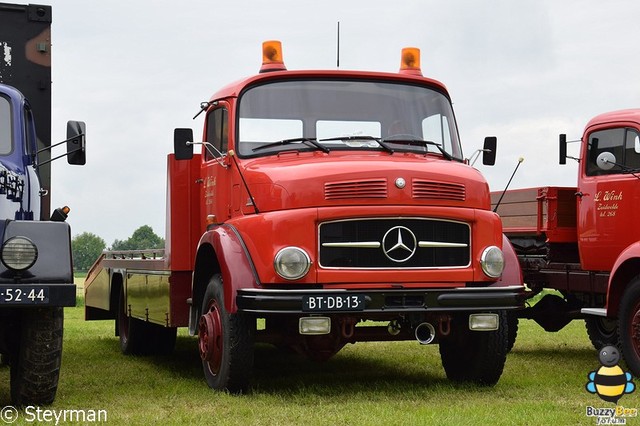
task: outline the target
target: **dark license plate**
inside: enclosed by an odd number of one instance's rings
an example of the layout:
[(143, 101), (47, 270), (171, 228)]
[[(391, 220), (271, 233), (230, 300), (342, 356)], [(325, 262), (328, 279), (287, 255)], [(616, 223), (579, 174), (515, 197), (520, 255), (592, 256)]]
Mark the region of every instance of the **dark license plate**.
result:
[(365, 307), (365, 299), (364, 295), (354, 294), (347, 294), (343, 295), (327, 295), (303, 296), (303, 305), (302, 310), (306, 312), (313, 311), (362, 311)]
[(49, 287), (18, 286), (13, 286), (11, 287), (0, 287), (0, 304), (16, 304), (21, 305), (49, 303)]

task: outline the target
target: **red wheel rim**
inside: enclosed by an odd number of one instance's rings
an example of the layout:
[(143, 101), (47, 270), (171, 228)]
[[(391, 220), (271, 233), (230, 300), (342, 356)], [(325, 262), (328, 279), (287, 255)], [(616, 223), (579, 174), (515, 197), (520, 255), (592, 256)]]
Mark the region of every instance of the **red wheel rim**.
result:
[(207, 313), (203, 314), (199, 321), (199, 350), (201, 358), (208, 366), (211, 373), (215, 375), (219, 372), (222, 360), (223, 342), (222, 325), (219, 307), (215, 300), (210, 303)]
[(640, 303), (637, 303), (634, 307), (629, 330), (631, 343), (636, 355), (640, 357)]

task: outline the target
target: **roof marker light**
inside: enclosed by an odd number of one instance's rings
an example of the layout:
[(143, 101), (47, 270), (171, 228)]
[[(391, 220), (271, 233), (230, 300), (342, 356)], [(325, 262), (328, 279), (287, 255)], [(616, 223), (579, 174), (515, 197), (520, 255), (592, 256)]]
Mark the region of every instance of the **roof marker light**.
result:
[(413, 47), (402, 48), (401, 59), (400, 73), (407, 74), (422, 76), (421, 66), (420, 59), (420, 49)]
[(260, 73), (268, 72), (273, 71), (282, 71), (286, 70), (283, 60), (282, 53), (282, 49), (281, 42), (276, 40), (264, 41), (262, 49), (263, 53), (262, 55), (263, 57), (262, 65), (260, 69)]

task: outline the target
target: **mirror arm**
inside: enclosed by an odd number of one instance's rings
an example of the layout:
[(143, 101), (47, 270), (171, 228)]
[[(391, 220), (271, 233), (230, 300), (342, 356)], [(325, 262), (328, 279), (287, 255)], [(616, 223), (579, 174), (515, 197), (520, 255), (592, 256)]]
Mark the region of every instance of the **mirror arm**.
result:
[[(42, 166), (50, 163), (54, 161), (63, 157), (69, 156), (69, 155), (79, 151), (82, 151), (82, 148), (78, 148), (76, 149), (68, 152), (55, 157), (48, 160), (40, 163), (40, 161), (35, 167), (36, 169)], [(38, 151), (39, 154), (42, 151)]]
[(467, 161), (469, 162), (472, 167), (477, 160), (478, 159), (481, 152), (491, 152), (491, 150), (487, 149), (477, 149)]
[[(187, 141), (186, 144), (189, 145), (203, 145), (208, 152), (215, 158), (217, 163), (225, 169), (230, 167), (221, 160), (224, 156), (214, 145), (210, 143), (205, 141), (201, 142), (195, 142)], [(215, 149), (215, 153), (210, 149), (211, 147), (214, 151)]]
[[(55, 147), (81, 137), (85, 136), (85, 134), (84, 133), (80, 133), (75, 136), (67, 139), (60, 142), (43, 148), (37, 151), (36, 154), (40, 154), (40, 153), (45, 151), (49, 151)], [(76, 149), (78, 150), (76, 150), (70, 152), (75, 152), (81, 149), (81, 148)], [(61, 157), (57, 157), (55, 158), (59, 158)]]

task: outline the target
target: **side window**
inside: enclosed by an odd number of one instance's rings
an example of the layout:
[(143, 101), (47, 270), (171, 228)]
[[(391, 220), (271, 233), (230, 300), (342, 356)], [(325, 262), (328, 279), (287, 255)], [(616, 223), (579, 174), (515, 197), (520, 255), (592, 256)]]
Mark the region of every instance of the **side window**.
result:
[(0, 95), (0, 155), (9, 154), (12, 150), (12, 129), (11, 110), (11, 106), (8, 100)]
[[(226, 153), (228, 148), (228, 112), (226, 108), (218, 108), (211, 112), (207, 117), (207, 131), (206, 133), (207, 137), (206, 141), (213, 145), (220, 153)], [(214, 150), (205, 148), (204, 151), (205, 161), (208, 161), (214, 158), (218, 155)]]
[(25, 118), (24, 122), (26, 127), (25, 130), (26, 140), (25, 153), (28, 154), (29, 158), (35, 158), (37, 151), (37, 141), (35, 133), (35, 125), (33, 115), (31, 109), (25, 108), (24, 114)]
[(640, 168), (640, 136), (636, 130), (628, 128), (614, 128), (595, 132), (590, 135), (588, 140), (586, 170), (586, 174), (590, 176), (608, 174), (619, 174), (624, 172), (629, 169), (636, 169)]

